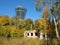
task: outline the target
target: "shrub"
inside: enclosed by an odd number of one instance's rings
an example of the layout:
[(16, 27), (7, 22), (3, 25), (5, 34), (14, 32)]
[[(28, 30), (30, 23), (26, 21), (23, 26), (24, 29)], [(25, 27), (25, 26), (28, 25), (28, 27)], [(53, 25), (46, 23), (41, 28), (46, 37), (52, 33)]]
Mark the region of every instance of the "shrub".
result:
[(17, 30), (11, 30), (11, 34), (10, 32), (11, 36), (12, 37), (19, 37), (19, 31)]
[(0, 36), (3, 36), (3, 33), (1, 29), (0, 32)]

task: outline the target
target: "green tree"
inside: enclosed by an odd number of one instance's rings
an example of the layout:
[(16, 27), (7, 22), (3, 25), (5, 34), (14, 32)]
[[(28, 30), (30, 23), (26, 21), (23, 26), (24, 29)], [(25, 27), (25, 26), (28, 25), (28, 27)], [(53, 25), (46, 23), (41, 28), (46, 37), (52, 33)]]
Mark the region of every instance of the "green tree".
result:
[(13, 26), (16, 26), (16, 28), (21, 28), (19, 27), (20, 21), (21, 20), (18, 20), (16, 15), (12, 17), (11, 21)]
[(25, 20), (25, 26), (26, 30), (32, 30), (34, 26), (32, 25), (34, 25), (32, 20), (29, 18)]
[[(50, 0), (52, 1), (48, 0), (36, 0), (36, 5), (35, 3), (36, 9), (38, 12), (42, 5), (45, 6), (47, 5), (46, 1), (47, 3), (48, 1), (48, 6), (50, 3), (51, 7), (50, 5), (51, 12), (54, 22), (56, 34), (57, 38), (59, 38), (58, 30), (57, 29), (57, 25), (60, 21), (60, 0)], [(58, 21), (56, 21), (57, 19), (58, 17)], [(52, 9), (51, 10), (51, 8), (52, 8)]]
[(35, 22), (35, 29), (38, 30), (43, 30), (44, 28), (44, 21), (41, 19), (37, 19)]
[(1, 30), (2, 35), (0, 36), (10, 37), (10, 27), (8, 26), (2, 26), (0, 32)]
[[(60, 21), (60, 10), (59, 12), (60, 6), (60, 1), (58, 0), (56, 0), (58, 1), (54, 3), (55, 2), (51, 2), (53, 3), (51, 11), (51, 12), (53, 19), (55, 27), (56, 35), (58, 39), (59, 37), (58, 26), (58, 25)], [(55, 5), (55, 6), (54, 7), (54, 5)]]
[(20, 29), (24, 29), (25, 27), (25, 21), (24, 20), (20, 20), (19, 23), (19, 27)]

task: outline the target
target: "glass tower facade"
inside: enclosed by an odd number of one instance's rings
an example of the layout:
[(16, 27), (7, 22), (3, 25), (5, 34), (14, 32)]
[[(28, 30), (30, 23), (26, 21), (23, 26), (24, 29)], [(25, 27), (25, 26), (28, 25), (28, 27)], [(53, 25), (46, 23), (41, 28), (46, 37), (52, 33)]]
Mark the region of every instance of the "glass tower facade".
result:
[(17, 19), (24, 19), (27, 11), (27, 9), (22, 6), (18, 6), (17, 5), (16, 10)]

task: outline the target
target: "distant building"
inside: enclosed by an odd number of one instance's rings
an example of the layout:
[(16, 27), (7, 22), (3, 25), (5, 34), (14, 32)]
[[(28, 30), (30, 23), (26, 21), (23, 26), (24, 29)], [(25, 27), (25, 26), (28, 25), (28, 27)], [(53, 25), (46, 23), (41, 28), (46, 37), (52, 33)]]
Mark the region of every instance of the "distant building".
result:
[(27, 9), (22, 6), (17, 6), (15, 10), (16, 10), (17, 19), (24, 19), (27, 11)]

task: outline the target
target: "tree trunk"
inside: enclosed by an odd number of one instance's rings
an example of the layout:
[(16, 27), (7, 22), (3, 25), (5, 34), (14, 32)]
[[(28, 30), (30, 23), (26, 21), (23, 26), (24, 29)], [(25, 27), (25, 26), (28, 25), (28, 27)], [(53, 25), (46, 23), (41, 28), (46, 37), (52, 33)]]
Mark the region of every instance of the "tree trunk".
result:
[(55, 25), (55, 29), (57, 38), (59, 38), (59, 33), (58, 32), (57, 25)]
[(54, 19), (55, 29), (57, 38), (59, 38), (59, 35), (57, 27), (58, 21), (57, 23), (55, 18), (52, 19)]

